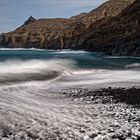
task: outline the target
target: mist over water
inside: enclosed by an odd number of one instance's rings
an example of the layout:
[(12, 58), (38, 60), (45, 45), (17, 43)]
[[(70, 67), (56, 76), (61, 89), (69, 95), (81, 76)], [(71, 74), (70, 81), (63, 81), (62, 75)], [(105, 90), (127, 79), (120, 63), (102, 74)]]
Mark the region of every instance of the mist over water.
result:
[(0, 70), (1, 68), (0, 75), (0, 83), (7, 82), (20, 82), (24, 81), (29, 82), (27, 81), (42, 80), (50, 80), (59, 76), (64, 72), (71, 69), (72, 65), (72, 62), (67, 60), (46, 60), (42, 59), (38, 60), (37, 59), (27, 60), (20, 60), (13, 59), (15, 60), (7, 60), (3, 62), (0, 62)]
[(0, 52), (0, 130), (5, 130), (13, 133), (16, 138), (21, 139), (21, 137), (34, 137), (35, 140), (39, 137), (43, 139), (51, 139), (61, 138), (70, 140), (73, 139), (82, 139), (94, 132), (101, 131), (111, 128), (117, 123), (118, 125), (123, 126), (126, 130), (131, 128), (136, 125), (135, 122), (127, 123), (125, 121), (125, 117), (123, 119), (110, 117), (111, 113), (113, 114), (118, 111), (121, 111), (123, 116), (127, 116), (128, 113), (126, 109), (120, 110), (127, 107), (123, 105), (114, 106), (112, 113), (110, 110), (110, 105), (105, 105), (97, 104), (97, 105), (70, 103), (66, 100), (62, 100), (62, 97), (58, 93), (59, 91), (71, 88), (85, 88), (89, 86), (94, 87), (101, 86), (105, 84), (109, 85), (119, 83), (122, 85), (125, 83), (140, 83), (140, 58), (120, 57), (108, 57), (101, 54), (81, 51), (75, 51), (65, 50), (57, 51), (28, 49), (30, 50), (22, 49), (1, 49)]
[(60, 51), (42, 50), (28, 49), (30, 50), (20, 49), (16, 49), (12, 50), (8, 49), (0, 49), (0, 84), (8, 83), (21, 82), (26, 81), (24, 82), (33, 81), (45, 81), (51, 80), (57, 78), (57, 84), (62, 83), (65, 85), (70, 84), (74, 85), (98, 83), (114, 82), (127, 81), (135, 82), (139, 81), (140, 77), (140, 58), (118, 57), (107, 57), (100, 54), (81, 51), (76, 51), (64, 50)]

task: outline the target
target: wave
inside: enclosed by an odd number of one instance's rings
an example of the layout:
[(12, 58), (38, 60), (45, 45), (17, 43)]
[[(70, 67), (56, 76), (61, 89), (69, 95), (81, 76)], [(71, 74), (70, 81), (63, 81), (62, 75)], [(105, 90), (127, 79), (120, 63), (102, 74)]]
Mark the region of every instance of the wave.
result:
[(83, 54), (90, 53), (85, 51), (80, 50), (82, 51), (77, 50), (79, 51), (71, 50), (67, 50), (63, 49), (65, 50), (58, 50), (54, 53), (57, 54)]
[(140, 71), (126, 70), (116, 70), (98, 69), (93, 69), (89, 70), (79, 70), (73, 71), (68, 75), (63, 76), (61, 77), (49, 84), (49, 88), (52, 90), (65, 89), (72, 87), (73, 88), (90, 86), (91, 87), (102, 86), (106, 85), (109, 86), (113, 85), (117, 86), (117, 84), (120, 86), (125, 86), (125, 82), (126, 84), (126, 85), (130, 83), (132, 86), (132, 83), (139, 83), (140, 81)]
[(109, 58), (109, 59), (114, 58), (127, 59), (129, 58), (134, 59), (132, 58), (136, 59), (140, 59), (140, 57), (132, 56), (104, 56), (104, 58)]
[(128, 65), (127, 64), (126, 68), (140, 68), (140, 63), (133, 63)]
[[(0, 48), (0, 50), (5, 51), (14, 51), (18, 50), (16, 51), (21, 50), (30, 50), (41, 51), (45, 51), (47, 49), (42, 49), (34, 48)], [(48, 51), (49, 50), (47, 50), (47, 51)]]
[(90, 53), (85, 51), (79, 50), (75, 51), (77, 50), (71, 50), (69, 49), (65, 50), (67, 49), (58, 50), (60, 49), (56, 50), (45, 49), (33, 48), (0, 48), (0, 50), (7, 51), (14, 51), (18, 50), (16, 51), (21, 50), (25, 50), (29, 51), (27, 50), (40, 51), (48, 51), (49, 52), (50, 51), (55, 53), (53, 54), (66, 54), (64, 53), (69, 54), (81, 54)]
[(0, 63), (0, 83), (14, 82), (23, 81), (43, 80), (48, 80), (53, 79), (59, 76), (63, 73), (67, 72), (68, 73), (74, 66), (74, 62), (69, 60), (56, 59), (48, 60), (39, 60), (33, 59), (35, 60), (30, 60), (26, 61), (22, 60), (9, 60), (1, 62)]

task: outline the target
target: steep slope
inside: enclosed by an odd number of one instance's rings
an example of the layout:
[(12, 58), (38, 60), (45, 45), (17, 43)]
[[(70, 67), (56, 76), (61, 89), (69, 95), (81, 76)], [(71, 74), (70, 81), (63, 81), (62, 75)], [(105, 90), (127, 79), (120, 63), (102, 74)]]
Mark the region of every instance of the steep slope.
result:
[(42, 19), (36, 20), (35, 18), (31, 17), (20, 27), (15, 30), (15, 31), (0, 35), (0, 45), (4, 47), (22, 47), (27, 48), (31, 47), (40, 48), (59, 49), (64, 48), (75, 48), (80, 45), (83, 41), (80, 37), (81, 34), (85, 33), (85, 32), (90, 26), (92, 24), (101, 19), (104, 19), (116, 16), (117, 15), (124, 9), (129, 5), (133, 3), (136, 0), (109, 0), (94, 10), (88, 13), (84, 13), (76, 16), (69, 19)]
[(85, 13), (79, 15), (79, 16), (77, 17), (82, 19), (82, 23), (84, 23), (87, 27), (91, 24), (95, 22), (100, 19), (109, 17), (113, 17), (119, 14), (121, 11), (134, 2), (134, 0), (110, 0), (104, 3), (100, 6), (97, 8), (86, 14), (83, 14)]
[(138, 0), (136, 0), (134, 3), (124, 10), (117, 16), (106, 21), (98, 21), (95, 26), (95, 24), (90, 26), (87, 32), (84, 36), (83, 35), (84, 40), (83, 44), (80, 46), (79, 47), (90, 51), (94, 51), (103, 52), (110, 55), (126, 55), (140, 56), (140, 1)]

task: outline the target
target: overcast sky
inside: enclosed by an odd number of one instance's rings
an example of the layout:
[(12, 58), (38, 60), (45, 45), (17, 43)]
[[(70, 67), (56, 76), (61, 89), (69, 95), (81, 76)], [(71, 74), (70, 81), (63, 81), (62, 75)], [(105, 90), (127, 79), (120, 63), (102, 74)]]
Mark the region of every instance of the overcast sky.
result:
[(73, 16), (82, 12), (88, 12), (93, 9), (100, 5), (102, 3), (108, 0), (0, 0), (0, 33), (5, 32), (7, 32), (13, 30), (19, 26), (24, 23), (25, 20), (31, 15), (36, 18), (45, 18), (64, 17), (69, 17)]

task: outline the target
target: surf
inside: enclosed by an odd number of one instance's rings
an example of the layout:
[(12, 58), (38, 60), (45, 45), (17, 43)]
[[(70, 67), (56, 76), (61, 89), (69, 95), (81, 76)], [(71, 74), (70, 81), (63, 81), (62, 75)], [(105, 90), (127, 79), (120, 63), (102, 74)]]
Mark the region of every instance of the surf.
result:
[[(109, 57), (101, 55), (97, 55), (97, 53), (86, 52), (84, 51), (60, 50), (45, 50), (39, 51), (35, 49), (22, 49), (0, 49), (0, 84), (13, 84), (19, 82), (29, 82), (38, 81), (42, 82), (47, 81), (53, 81), (54, 86), (61, 85), (57, 87), (59, 88), (62, 84), (63, 88), (67, 85), (71, 86), (75, 86), (93, 84), (99, 84), (125, 81), (138, 82), (140, 78), (140, 73), (139, 68), (140, 60), (139, 58), (119, 57)], [(50, 89), (52, 86), (50, 84)]]
[(74, 66), (74, 62), (73, 62), (69, 60), (56, 59), (48, 60), (41, 59), (41, 60), (34, 59), (32, 60), (21, 60), (18, 59), (14, 60), (8, 60), (1, 62), (0, 63), (0, 83), (7, 83), (27, 81), (33, 81), (50, 80), (56, 78), (62, 74), (63, 73), (67, 71), (67, 72), (71, 70)]

